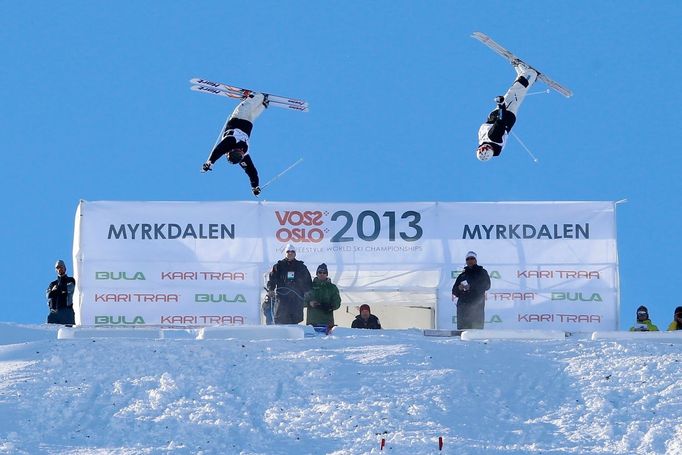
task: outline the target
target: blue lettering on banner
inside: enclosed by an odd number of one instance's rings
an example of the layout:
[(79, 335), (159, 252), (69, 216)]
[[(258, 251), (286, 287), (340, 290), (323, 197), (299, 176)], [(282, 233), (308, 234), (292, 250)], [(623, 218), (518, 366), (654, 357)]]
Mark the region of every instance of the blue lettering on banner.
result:
[(481, 225), (477, 224), (473, 225), (465, 224), (463, 230), (462, 239), (484, 239), (488, 240), (493, 239), (536, 239), (540, 240), (545, 239), (590, 239), (590, 226), (588, 222), (583, 224), (557, 224), (549, 225), (543, 224), (538, 226), (530, 224), (526, 224), (506, 225), (502, 224), (492, 225)]
[(107, 239), (122, 240), (164, 240), (185, 239), (189, 238), (196, 239), (235, 239), (235, 224), (230, 225), (213, 223), (206, 224), (202, 223), (197, 225), (191, 224), (181, 225), (173, 223), (150, 224), (142, 223), (140, 224), (122, 224), (118, 225), (110, 224)]

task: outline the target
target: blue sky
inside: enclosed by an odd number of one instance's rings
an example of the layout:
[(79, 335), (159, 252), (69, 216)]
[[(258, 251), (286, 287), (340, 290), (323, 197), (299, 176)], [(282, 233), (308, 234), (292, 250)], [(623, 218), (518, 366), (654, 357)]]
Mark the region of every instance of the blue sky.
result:
[[(489, 201), (512, 200), (628, 200), (617, 211), (621, 282), (621, 327), (630, 326), (636, 306), (646, 304), (655, 323), (666, 327), (675, 306), (681, 305), (675, 262), (682, 252), (677, 237), (681, 163), (676, 120), (681, 102), (679, 82), (681, 46), (675, 34), (682, 23), (680, 2), (587, 1), (565, 2), (406, 2), (402, 1), (286, 2), (43, 2), (29, 1), (0, 3), (0, 56), (2, 179), (5, 187), (2, 273), (9, 285), (0, 320), (40, 324), (47, 316), (43, 290), (53, 278), (55, 258), (64, 258), (70, 268), (74, 218), (78, 200), (252, 200), (246, 175), (221, 161), (210, 175), (198, 173), (226, 117), (236, 105), (231, 100), (190, 92), (188, 79), (197, 76), (308, 100), (310, 113), (270, 109), (258, 120), (250, 146), (263, 182), (302, 156), (305, 161), (268, 189), (264, 199), (284, 201)], [(537, 165), (512, 138), (501, 158), (482, 164), (474, 158), (477, 128), (492, 107), (492, 97), (503, 94), (515, 76), (512, 67), (468, 35), (479, 29), (573, 90), (571, 100), (554, 93), (531, 96), (522, 107), (514, 130), (539, 159)]]

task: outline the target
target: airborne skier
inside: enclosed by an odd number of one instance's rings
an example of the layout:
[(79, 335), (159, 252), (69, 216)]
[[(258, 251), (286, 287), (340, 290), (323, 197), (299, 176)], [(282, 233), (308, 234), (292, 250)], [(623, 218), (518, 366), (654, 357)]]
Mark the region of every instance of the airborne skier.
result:
[(486, 122), (479, 127), (478, 138), (479, 146), (476, 152), (477, 158), (482, 161), (486, 161), (500, 154), (506, 142), (508, 135), (515, 123), (518, 110), (528, 90), (538, 78), (538, 72), (518, 60), (514, 65), (517, 77), (504, 96), (495, 97), (497, 108), (490, 113)]
[(249, 92), (234, 110), (224, 126), (220, 142), (213, 148), (208, 159), (202, 166), (202, 172), (211, 171), (214, 163), (225, 154), (228, 160), (231, 164), (239, 164), (248, 176), (253, 194), (257, 197), (260, 193), (258, 172), (248, 151), (250, 137), (255, 119), (268, 107), (268, 96), (258, 92)]
[(552, 89), (568, 98), (572, 96), (572, 91), (529, 65), (485, 34), (480, 32), (474, 32), (471, 36), (481, 42), (513, 65), (518, 76), (505, 95), (496, 97), (497, 108), (490, 113), (486, 122), (479, 128), (478, 137), (479, 146), (476, 151), (477, 158), (482, 161), (486, 161), (500, 154), (505, 144), (507, 137), (515, 123), (518, 110), (529, 89), (538, 79), (542, 81)]

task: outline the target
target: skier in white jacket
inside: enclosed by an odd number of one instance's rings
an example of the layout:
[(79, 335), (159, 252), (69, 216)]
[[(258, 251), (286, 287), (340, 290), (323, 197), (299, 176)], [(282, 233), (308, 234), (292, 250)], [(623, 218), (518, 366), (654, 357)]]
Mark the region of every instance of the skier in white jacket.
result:
[(486, 122), (479, 127), (478, 138), (479, 146), (476, 151), (477, 158), (482, 161), (486, 161), (500, 154), (506, 142), (508, 135), (515, 123), (518, 110), (529, 89), (537, 79), (539, 73), (522, 62), (518, 61), (513, 64), (516, 71), (517, 77), (504, 96), (495, 97), (497, 108), (490, 113)]
[(232, 164), (239, 164), (248, 176), (251, 184), (252, 193), (256, 196), (260, 195), (259, 179), (257, 170), (248, 152), (249, 140), (255, 119), (269, 106), (267, 96), (261, 93), (251, 92), (234, 110), (226, 123), (222, 133), (222, 139), (213, 149), (208, 159), (202, 166), (202, 172), (211, 171), (214, 163), (223, 155), (227, 155), (227, 160)]

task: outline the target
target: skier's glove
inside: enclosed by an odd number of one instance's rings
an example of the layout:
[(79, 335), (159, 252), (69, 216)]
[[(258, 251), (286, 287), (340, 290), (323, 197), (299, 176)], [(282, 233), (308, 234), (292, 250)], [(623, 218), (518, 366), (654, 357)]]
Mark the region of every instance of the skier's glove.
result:
[(259, 186), (257, 186), (252, 188), (252, 193), (255, 195), (253, 196), (258, 196), (261, 192), (261, 190)]
[(209, 160), (202, 165), (202, 172), (207, 172), (212, 170), (213, 164)]

